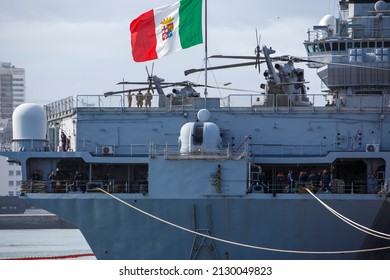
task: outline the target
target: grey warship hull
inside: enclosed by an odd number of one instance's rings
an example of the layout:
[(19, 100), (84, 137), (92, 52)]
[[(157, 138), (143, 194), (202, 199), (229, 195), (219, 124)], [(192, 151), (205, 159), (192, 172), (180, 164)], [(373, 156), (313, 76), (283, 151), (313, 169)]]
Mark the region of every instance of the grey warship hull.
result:
[[(45, 198), (33, 198), (35, 203), (71, 221), (79, 227), (98, 259), (178, 259), (293, 259), (389, 259), (388, 249), (371, 252), (369, 249), (389, 246), (388, 242), (379, 240), (357, 230), (341, 221), (307, 194), (299, 196), (288, 194), (271, 200), (269, 195), (259, 194), (249, 198), (234, 197), (230, 198), (212, 198), (196, 199), (192, 198), (162, 199), (144, 198), (136, 195), (131, 198), (126, 195), (117, 195), (120, 199), (140, 209), (176, 225), (204, 235), (200, 236), (155, 219), (104, 195), (98, 194), (87, 194), (82, 197), (67, 198), (62, 196)], [(321, 195), (323, 200), (339, 212), (362, 224), (388, 232), (390, 226), (387, 214), (390, 209), (389, 203), (375, 198), (358, 195), (352, 198), (348, 195)], [(217, 239), (208, 239), (204, 234)], [(74, 211), (64, 211), (70, 208)]]

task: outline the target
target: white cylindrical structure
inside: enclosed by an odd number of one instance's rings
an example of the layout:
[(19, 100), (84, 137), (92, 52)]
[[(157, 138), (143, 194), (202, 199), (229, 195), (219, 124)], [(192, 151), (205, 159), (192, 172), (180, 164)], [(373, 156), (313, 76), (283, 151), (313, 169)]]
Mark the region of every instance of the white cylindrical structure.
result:
[(31, 103), (25, 103), (18, 106), (15, 110), (13, 114), (13, 151), (43, 151), (46, 145), (46, 114), (44, 110), (40, 105)]

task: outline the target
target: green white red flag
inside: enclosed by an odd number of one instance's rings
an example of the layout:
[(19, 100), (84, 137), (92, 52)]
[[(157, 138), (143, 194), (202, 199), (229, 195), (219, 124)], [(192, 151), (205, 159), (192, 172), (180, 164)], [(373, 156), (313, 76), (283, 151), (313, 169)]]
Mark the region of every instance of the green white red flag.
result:
[(202, 0), (181, 0), (181, 1), (158, 8), (156, 8), (144, 13), (132, 21), (130, 25), (132, 52), (134, 61), (141, 62), (156, 59), (176, 51), (187, 48), (203, 43), (202, 28)]

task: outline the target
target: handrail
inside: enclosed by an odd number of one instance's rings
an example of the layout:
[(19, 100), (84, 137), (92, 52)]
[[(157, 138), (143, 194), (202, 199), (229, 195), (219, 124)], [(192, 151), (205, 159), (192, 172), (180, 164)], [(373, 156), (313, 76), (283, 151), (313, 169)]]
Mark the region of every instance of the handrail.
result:
[(20, 192), (23, 196), (24, 193), (74, 193), (95, 192), (99, 188), (105, 189), (109, 192), (118, 193), (142, 193), (144, 194), (148, 192), (148, 185), (147, 181), (143, 180), (134, 180), (130, 182), (112, 179), (104, 180), (78, 180), (69, 179), (65, 180), (41, 180), (37, 181), (31, 180), (22, 180), (21, 183)]
[[(270, 111), (271, 112), (293, 112), (297, 111), (304, 112), (346, 112), (350, 111), (367, 112), (390, 112), (390, 94), (381, 95), (367, 94), (339, 94), (338, 97), (343, 102), (332, 104), (333, 100), (331, 95), (323, 94), (309, 94), (304, 96), (297, 94), (288, 95), (282, 94), (262, 94), (255, 93), (251, 94), (231, 94), (224, 98), (219, 98), (219, 106), (213, 106), (211, 110), (216, 111), (221, 110), (225, 111), (260, 112)], [(159, 107), (158, 102), (159, 96), (155, 95), (153, 99), (151, 107), (129, 107), (119, 99), (114, 101), (106, 100), (103, 104), (101, 101), (102, 95), (78, 95), (76, 100), (84, 100), (76, 103), (75, 110), (86, 112), (125, 112), (140, 113), (163, 112), (191, 110), (197, 110), (194, 103), (201, 98), (193, 98), (183, 97), (181, 102), (177, 102), (177, 105), (167, 103), (165, 107)], [(302, 102), (303, 98), (307, 102)]]

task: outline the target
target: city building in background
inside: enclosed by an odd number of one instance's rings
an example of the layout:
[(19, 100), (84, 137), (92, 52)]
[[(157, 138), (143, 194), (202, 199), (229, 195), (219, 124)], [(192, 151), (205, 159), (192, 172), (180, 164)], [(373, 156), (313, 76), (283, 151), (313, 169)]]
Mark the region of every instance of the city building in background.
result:
[[(0, 62), (0, 149), (3, 150), (10, 149), (12, 136), (12, 114), (16, 107), (25, 102), (25, 69), (16, 67), (9, 62)], [(21, 175), (21, 167), (16, 163), (8, 162), (6, 157), (0, 157), (0, 196), (19, 196)]]

